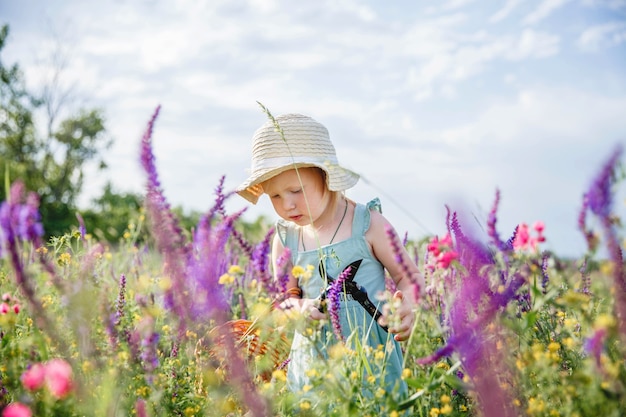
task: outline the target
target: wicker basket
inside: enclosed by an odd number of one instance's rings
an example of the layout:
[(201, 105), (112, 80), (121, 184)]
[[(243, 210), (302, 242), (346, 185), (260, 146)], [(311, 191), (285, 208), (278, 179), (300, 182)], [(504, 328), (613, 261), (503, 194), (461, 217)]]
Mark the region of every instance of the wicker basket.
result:
[[(241, 349), (250, 364), (263, 363), (267, 357), (265, 365), (258, 371), (258, 375), (264, 380), (270, 379), (273, 370), (285, 368), (290, 348), (290, 343), (285, 334), (277, 329), (261, 329), (258, 322), (249, 320), (240, 319), (227, 322), (222, 325), (212, 329), (208, 334), (212, 344), (209, 349), (209, 354), (223, 364), (228, 362), (224, 346), (224, 339), (228, 333), (233, 337), (237, 347)], [(267, 361), (271, 361), (271, 368), (267, 365)]]

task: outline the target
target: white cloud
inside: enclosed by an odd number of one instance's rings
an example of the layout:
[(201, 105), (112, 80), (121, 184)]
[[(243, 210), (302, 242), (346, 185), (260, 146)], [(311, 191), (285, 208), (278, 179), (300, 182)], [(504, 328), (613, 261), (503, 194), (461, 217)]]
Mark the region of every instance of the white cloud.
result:
[(622, 21), (615, 21), (589, 27), (580, 35), (577, 41), (577, 44), (580, 49), (587, 52), (595, 52), (601, 49), (618, 46), (626, 41), (626, 22)]
[(554, 55), (558, 52), (559, 46), (559, 37), (553, 34), (535, 31), (528, 29), (524, 29), (518, 40), (517, 40), (507, 48), (506, 56), (510, 59), (515, 60), (521, 60), (529, 58), (542, 58)]
[(507, 0), (503, 6), (495, 13), (489, 18), (489, 22), (495, 23), (505, 19), (516, 9), (518, 5), (522, 4), (522, 0)]
[(567, 4), (570, 0), (543, 0), (539, 6), (532, 12), (526, 16), (523, 20), (524, 24), (532, 25), (537, 23), (542, 20), (546, 19), (548, 17), (553, 13)]

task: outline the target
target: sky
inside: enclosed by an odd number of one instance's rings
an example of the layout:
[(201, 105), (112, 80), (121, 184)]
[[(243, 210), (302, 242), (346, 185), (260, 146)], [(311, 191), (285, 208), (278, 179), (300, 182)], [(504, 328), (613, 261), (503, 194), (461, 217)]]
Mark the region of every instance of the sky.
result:
[[(228, 192), (247, 178), (253, 132), (267, 120), (258, 101), (274, 114), (303, 113), (327, 126), (341, 164), (363, 175), (358, 185), (347, 191), (348, 197), (363, 203), (380, 196), (384, 214), (400, 233), (416, 239), (446, 232), (446, 207), (460, 213), (468, 226), (480, 232), (499, 189), (498, 231), (505, 240), (520, 223), (544, 222), (546, 241), (542, 248), (564, 256), (577, 256), (585, 250), (584, 238), (576, 225), (583, 195), (602, 165), (618, 145), (626, 143), (626, 0), (441, 0), (340, 1), (234, 0), (104, 0), (96, 2), (77, 0), (0, 0), (0, 24), (9, 24), (10, 35), (1, 57), (5, 65), (18, 63), (32, 92), (54, 84), (67, 98), (63, 110), (68, 116), (80, 108), (101, 108), (105, 114), (107, 131), (115, 144), (104, 156), (110, 167), (105, 173), (89, 168), (81, 204), (86, 207), (109, 180), (117, 192), (143, 192), (146, 178), (139, 162), (139, 146), (144, 127), (157, 106), (162, 105), (153, 136), (156, 161), (165, 194), (171, 204), (188, 210), (207, 211), (215, 199), (214, 191), (223, 175)], [(230, 212), (247, 207), (244, 219), (276, 218), (267, 197), (253, 207), (236, 194), (226, 204)], [(615, 209), (624, 214), (623, 185), (618, 191)]]

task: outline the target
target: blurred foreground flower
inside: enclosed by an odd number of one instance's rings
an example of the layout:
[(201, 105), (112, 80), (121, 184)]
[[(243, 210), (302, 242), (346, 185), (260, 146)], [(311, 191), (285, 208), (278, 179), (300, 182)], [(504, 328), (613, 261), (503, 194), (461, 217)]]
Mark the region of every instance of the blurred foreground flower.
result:
[(8, 405), (3, 411), (2, 417), (31, 417), (32, 413), (29, 407), (21, 403), (17, 402)]
[(59, 399), (66, 397), (72, 391), (72, 368), (64, 359), (53, 359), (44, 363), (36, 363), (23, 373), (21, 379), (22, 383), (27, 390), (31, 391), (35, 391), (45, 386), (54, 398)]

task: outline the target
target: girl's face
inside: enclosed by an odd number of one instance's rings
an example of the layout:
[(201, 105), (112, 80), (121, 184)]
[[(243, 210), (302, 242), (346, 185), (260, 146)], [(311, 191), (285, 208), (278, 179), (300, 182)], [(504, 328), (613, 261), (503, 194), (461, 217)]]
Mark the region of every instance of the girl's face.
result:
[[(276, 212), (281, 218), (295, 223), (300, 226), (311, 224), (311, 220), (316, 221), (324, 212), (329, 204), (331, 193), (327, 192), (322, 172), (317, 168), (299, 168), (300, 180), (295, 169), (282, 172), (264, 183), (263, 188), (268, 195)], [(310, 217), (307, 207), (305, 196), (310, 209)]]

